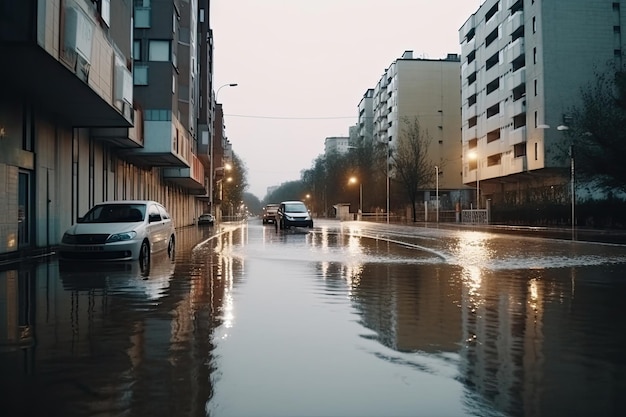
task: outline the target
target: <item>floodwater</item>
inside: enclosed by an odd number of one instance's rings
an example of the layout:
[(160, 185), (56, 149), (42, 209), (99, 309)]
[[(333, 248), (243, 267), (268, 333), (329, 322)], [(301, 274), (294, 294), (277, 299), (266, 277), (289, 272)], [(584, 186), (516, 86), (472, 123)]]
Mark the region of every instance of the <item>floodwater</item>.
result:
[(212, 229), (190, 228), (179, 231), (175, 258), (156, 257), (149, 271), (141, 271), (136, 264), (110, 266), (92, 265), (61, 272), (55, 260), (0, 271), (0, 416), (213, 416), (614, 416), (626, 414), (626, 312), (623, 308), (626, 291), (626, 246), (520, 237), (467, 230), (434, 229), (352, 222), (318, 221), (314, 230), (279, 231), (255, 218), (246, 224), (223, 224)]

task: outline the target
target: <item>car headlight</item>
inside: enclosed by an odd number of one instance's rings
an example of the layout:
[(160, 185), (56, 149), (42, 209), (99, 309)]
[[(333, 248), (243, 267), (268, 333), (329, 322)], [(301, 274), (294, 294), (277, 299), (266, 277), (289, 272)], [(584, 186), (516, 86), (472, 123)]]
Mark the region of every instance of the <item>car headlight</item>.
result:
[(107, 239), (105, 243), (110, 243), (124, 241), (130, 240), (134, 239), (137, 235), (138, 234), (134, 231), (129, 231), (131, 232), (127, 232), (110, 235)]
[(68, 244), (72, 244), (76, 243), (76, 236), (72, 234), (65, 232), (62, 238), (62, 243)]

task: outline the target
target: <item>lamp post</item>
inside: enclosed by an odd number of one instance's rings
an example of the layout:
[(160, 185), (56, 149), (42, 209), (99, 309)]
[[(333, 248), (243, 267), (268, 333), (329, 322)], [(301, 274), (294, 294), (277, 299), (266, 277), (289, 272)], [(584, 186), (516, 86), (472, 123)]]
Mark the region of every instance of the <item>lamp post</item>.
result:
[[(215, 139), (213, 136), (210, 140), (210, 170), (209, 193), (209, 197), (211, 210), (215, 216), (214, 199), (214, 176), (216, 171), (225, 167), (220, 167), (214, 168), (215, 163), (214, 158), (215, 153), (215, 149), (214, 145)], [(214, 103), (213, 102), (211, 105), (212, 113), (214, 108), (214, 104), (217, 103), (218, 94), (221, 89), (225, 87), (235, 87), (239, 84), (235, 83), (227, 83), (222, 85), (216, 90)]]
[[(570, 165), (570, 182), (571, 204), (571, 228), (572, 240), (576, 239), (575, 238), (575, 203), (576, 199), (575, 174), (575, 166), (574, 147), (572, 143), (569, 147)], [(557, 130), (561, 131), (565, 131), (569, 130), (569, 126), (564, 125), (557, 126)]]
[(476, 179), (477, 185), (476, 189), (477, 203), (477, 209), (480, 209), (480, 181), (479, 164), (479, 160), (478, 156), (476, 152), (473, 151), (468, 154), (469, 158), (473, 160), (475, 159), (476, 161)]
[[(359, 181), (359, 215), (362, 215), (362, 183)], [(351, 177), (349, 181), (349, 182), (353, 184), (357, 182), (358, 180), (356, 177)]]
[(436, 221), (438, 224), (439, 220), (439, 169), (438, 165), (435, 165), (436, 177)]

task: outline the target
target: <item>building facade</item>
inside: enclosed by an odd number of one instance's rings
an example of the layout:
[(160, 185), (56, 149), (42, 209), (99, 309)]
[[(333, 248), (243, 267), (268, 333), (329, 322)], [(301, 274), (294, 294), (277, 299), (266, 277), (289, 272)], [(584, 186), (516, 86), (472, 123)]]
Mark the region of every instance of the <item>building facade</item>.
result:
[(594, 71), (605, 69), (608, 62), (621, 63), (624, 47), (624, 2), (605, 0), (594, 1), (578, 0), (486, 0), (459, 30), (461, 49), (463, 183), (479, 187), (482, 201), (517, 203), (535, 200), (549, 194), (551, 199), (568, 201), (569, 162), (567, 139), (562, 130), (568, 124), (568, 109), (580, 100), (580, 87), (594, 79)]
[[(0, 51), (9, 58), (0, 70), (0, 191), (4, 197), (0, 202), (0, 257), (14, 257), (31, 250), (50, 250), (59, 242), (64, 231), (95, 203), (117, 199), (153, 199), (162, 202), (171, 212), (177, 227), (193, 224), (198, 215), (207, 209), (207, 188), (210, 159), (208, 146), (201, 147), (198, 142), (211, 140), (210, 134), (198, 135), (198, 126), (211, 126), (213, 96), (210, 82), (201, 84), (198, 57), (210, 60), (212, 45), (208, 30), (208, 0), (201, 8), (196, 1), (136, 0), (132, 2), (121, 0), (26, 0), (0, 3)], [(206, 16), (205, 26), (199, 25), (200, 16)], [(201, 119), (200, 108), (207, 113)], [(200, 97), (206, 98), (200, 107)]]
[[(460, 62), (457, 54), (449, 54), (446, 58), (437, 60), (430, 59), (414, 58), (412, 51), (405, 51), (403, 55), (389, 66), (379, 80), (373, 90), (373, 138), (375, 142), (387, 142), (391, 152), (397, 147), (397, 143), (407, 121), (412, 122), (417, 118), (421, 129), (430, 139), (429, 156), (432, 161), (433, 171), (436, 165), (441, 168), (439, 172), (439, 187), (447, 189), (462, 189), (461, 166), (461, 153), (460, 130), (461, 126), (460, 95)], [(367, 113), (367, 96), (362, 101), (365, 116)], [(367, 127), (365, 118), (363, 122)]]

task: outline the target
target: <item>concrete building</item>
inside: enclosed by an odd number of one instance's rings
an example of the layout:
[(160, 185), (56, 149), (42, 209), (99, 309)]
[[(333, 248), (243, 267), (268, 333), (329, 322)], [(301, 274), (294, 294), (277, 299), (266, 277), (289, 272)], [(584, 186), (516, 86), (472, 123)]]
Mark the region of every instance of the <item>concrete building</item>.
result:
[(364, 94), (358, 106), (358, 121), (357, 123), (358, 129), (357, 133), (358, 139), (361, 143), (365, 142), (372, 141), (374, 128), (374, 109), (373, 105), (374, 99), (374, 89), (369, 88)]
[(347, 137), (329, 137), (325, 138), (324, 147), (324, 155), (326, 156), (332, 153), (344, 154), (348, 152), (350, 144), (350, 137), (346, 136)]
[[(156, 199), (168, 207), (178, 227), (191, 224), (207, 205), (200, 197), (207, 196), (205, 166), (211, 161), (198, 156), (198, 151), (208, 152), (209, 147), (198, 146), (198, 125), (206, 132), (212, 124), (212, 84), (200, 82), (198, 56), (210, 61), (212, 45), (208, 36), (208, 0), (199, 8), (197, 1), (138, 0), (133, 2), (122, 0), (25, 0), (0, 3), (0, 51), (6, 63), (0, 68), (0, 188), (0, 259), (18, 257), (26, 251), (49, 250), (59, 242), (64, 231), (95, 203), (115, 199)], [(199, 16), (205, 16), (204, 26), (198, 24)], [(200, 118), (200, 109), (207, 113)]]
[[(387, 142), (392, 152), (396, 148), (404, 127), (404, 120), (412, 121), (417, 117), (421, 128), (430, 138), (429, 154), (435, 171), (435, 166), (440, 166), (439, 187), (446, 189), (462, 189), (461, 164), (461, 151), (460, 130), (461, 126), (460, 95), (460, 61), (458, 55), (450, 54), (445, 58), (439, 60), (415, 58), (412, 51), (405, 51), (401, 57), (395, 61), (386, 69), (373, 90), (373, 137), (375, 142)], [(363, 110), (363, 124), (367, 127), (367, 101), (362, 100)]]
[(487, 199), (517, 203), (536, 200), (550, 193), (550, 199), (568, 201), (569, 161), (566, 151), (568, 138), (556, 127), (568, 124), (568, 109), (580, 100), (580, 88), (594, 78), (594, 69), (602, 70), (607, 62), (621, 63), (624, 49), (624, 15), (626, 2), (610, 0), (589, 1), (585, 0), (486, 0), (459, 30), (461, 49), (463, 176), (463, 183), (479, 187), (483, 206)]

